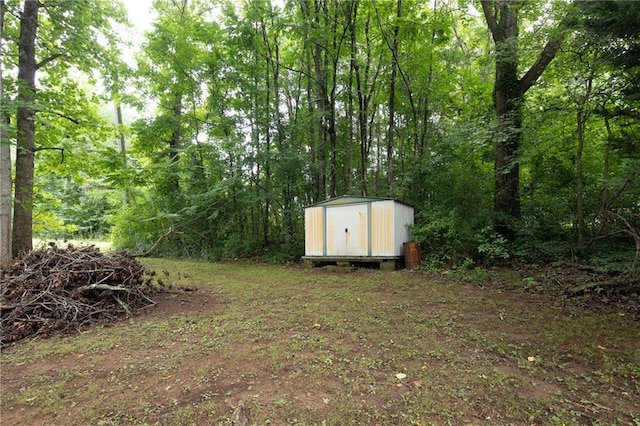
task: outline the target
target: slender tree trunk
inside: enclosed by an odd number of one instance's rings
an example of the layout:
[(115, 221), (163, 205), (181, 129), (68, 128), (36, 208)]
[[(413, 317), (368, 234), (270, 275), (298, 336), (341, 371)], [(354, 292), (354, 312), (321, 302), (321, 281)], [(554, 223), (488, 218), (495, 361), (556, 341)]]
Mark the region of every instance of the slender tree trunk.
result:
[(356, 30), (357, 14), (359, 2), (358, 0), (348, 3), (349, 9), (348, 27), (350, 38), (350, 58), (349, 71), (348, 94), (348, 101), (346, 117), (348, 127), (347, 128), (348, 157), (347, 166), (347, 190), (348, 194), (353, 194), (354, 180), (353, 168), (354, 164), (354, 89), (355, 66), (357, 58)]
[(393, 153), (395, 129), (395, 90), (398, 65), (397, 61), (398, 53), (399, 22), (402, 16), (402, 0), (397, 0), (397, 5), (396, 16), (397, 20), (394, 29), (394, 35), (392, 45), (392, 69), (390, 78), (389, 109), (389, 116), (387, 136), (387, 150), (386, 154), (387, 158), (387, 196), (393, 196), (393, 177), (394, 172), (393, 167)]
[(347, 126), (347, 142), (348, 146), (347, 169), (347, 194), (353, 194), (353, 174), (354, 152), (353, 146), (354, 142), (353, 121), (354, 123), (354, 103), (353, 86), (354, 76), (353, 57), (350, 63), (348, 89), (348, 102), (346, 116)]
[[(338, 196), (338, 168), (337, 164), (338, 154), (338, 144), (336, 124), (336, 98), (337, 82), (338, 64), (341, 49), (346, 33), (346, 27), (343, 27), (341, 32), (338, 31), (339, 11), (337, 3), (334, 7), (334, 14), (332, 20), (332, 55), (325, 55), (327, 69), (330, 63), (331, 68), (327, 70), (327, 75), (331, 76), (330, 84), (328, 82), (328, 105), (329, 109), (328, 113), (328, 136), (330, 144), (330, 190), (332, 198)], [(325, 16), (328, 16), (328, 10), (326, 2), (325, 5)]]
[[(317, 40), (314, 45), (313, 53), (316, 89), (316, 107), (318, 131), (318, 138), (319, 184), (321, 187), (323, 199), (327, 195), (326, 157), (327, 144), (329, 125), (329, 105), (327, 89), (328, 88), (326, 58), (324, 53), (327, 46), (322, 46)], [(323, 0), (314, 0), (314, 15), (312, 19), (314, 31), (322, 32), (321, 21), (321, 16), (326, 9), (326, 5)]]
[[(267, 118), (265, 125), (265, 159), (264, 163), (265, 179), (265, 187), (263, 217), (262, 219), (263, 223), (263, 246), (267, 247), (269, 244), (269, 218), (270, 210), (271, 188), (271, 167), (270, 163), (271, 153), (271, 134), (270, 125)], [(265, 115), (268, 119), (270, 115), (271, 82), (269, 58), (266, 59), (265, 76), (266, 85), (265, 108)]]
[[(316, 106), (316, 113), (319, 147), (317, 159), (319, 176), (318, 180), (324, 194), (328, 193), (333, 197), (337, 196), (338, 186), (337, 161), (338, 157), (337, 145), (336, 114), (337, 67), (342, 44), (347, 31), (346, 26), (338, 30), (339, 5), (334, 3), (330, 0), (313, 0), (313, 9), (308, 1), (301, 1), (301, 7), (303, 15), (307, 20), (314, 36), (309, 40), (311, 46), (310, 50), (313, 59)], [(330, 14), (329, 4), (334, 5), (333, 14)], [(329, 187), (327, 189), (327, 166)], [(332, 38), (325, 37), (328, 31)], [(329, 159), (327, 164), (327, 150)]]
[(34, 172), (35, 142), (35, 112), (32, 105), (35, 100), (35, 78), (37, 67), (35, 53), (35, 44), (38, 25), (38, 14), (41, 3), (37, 0), (26, 0), (20, 20), (18, 79), (19, 86), (18, 93), (19, 106), (17, 110), (17, 142), (13, 236), (12, 252), (14, 256), (21, 251), (30, 251), (33, 247), (33, 194)]
[[(261, 26), (263, 41), (267, 50), (267, 73), (271, 70), (270, 74), (273, 81), (273, 107), (269, 107), (271, 100), (268, 92), (267, 101), (267, 108), (268, 112), (273, 111), (273, 119), (269, 112), (267, 121), (270, 125), (273, 120), (276, 130), (275, 138), (278, 152), (282, 155), (288, 151), (287, 138), (282, 120), (282, 115), (279, 102), (281, 93), (280, 76), (280, 49), (277, 29), (273, 28), (273, 44), (271, 41), (264, 19), (261, 19)], [(292, 182), (288, 164), (289, 160), (285, 160), (285, 163), (277, 165), (275, 174), (282, 185), (282, 204), (283, 206), (282, 219), (284, 239), (287, 244), (292, 240), (293, 231), (292, 210), (291, 205), (293, 202), (290, 189)], [(280, 216), (276, 214), (275, 221)], [(267, 75), (267, 86), (268, 84), (269, 76)]]
[(582, 105), (580, 106), (576, 115), (577, 121), (577, 137), (578, 143), (576, 155), (576, 205), (577, 239), (577, 247), (584, 247), (584, 230), (585, 228), (583, 194), (584, 190), (583, 177), (583, 166), (582, 157), (584, 146), (584, 132), (585, 116)]
[(321, 63), (322, 49), (318, 43), (314, 50), (314, 61), (316, 77), (316, 103), (317, 125), (317, 147), (318, 175), (318, 185), (320, 189), (320, 194), (323, 199), (326, 195), (326, 131), (326, 80)]
[[(11, 159), (9, 135), (6, 127), (9, 125), (9, 121), (5, 118), (4, 114), (0, 114), (0, 211), (0, 266), (9, 263), (12, 259), (11, 241), (12, 179), (11, 170), (12, 166)], [(0, 98), (3, 96), (2, 91), (2, 76), (0, 70)]]
[(368, 103), (366, 98), (362, 92), (362, 86), (361, 77), (359, 76), (358, 69), (356, 69), (356, 80), (358, 95), (358, 124), (360, 144), (360, 177), (359, 175), (361, 195), (367, 195), (367, 171), (368, 165), (369, 145), (367, 127), (367, 105)]
[[(123, 129), (124, 124), (121, 105), (119, 100), (117, 98), (115, 102), (116, 115), (116, 119), (119, 131), (118, 151), (121, 155), (122, 160), (125, 167), (127, 163), (126, 148), (126, 144), (125, 135)], [(128, 194), (128, 188), (124, 188), (122, 195), (122, 199), (123, 205), (127, 205), (129, 197)]]
[[(612, 225), (615, 221), (615, 213), (611, 211), (611, 205), (612, 199), (619, 195), (621, 191), (618, 191), (612, 195), (610, 192), (610, 163), (611, 145), (614, 137), (612, 131), (608, 113), (603, 105), (604, 115), (604, 120), (607, 136), (603, 161), (603, 173), (602, 177), (603, 181), (600, 216), (598, 230), (589, 243), (590, 247), (594, 245), (598, 237), (612, 232)], [(620, 187), (625, 188), (628, 181)]]
[[(8, 264), (12, 260), (11, 241), (11, 229), (12, 185), (10, 143), (8, 130), (9, 118), (2, 107), (4, 104), (3, 70), (2, 63), (0, 60), (0, 266)], [(0, 51), (2, 51), (2, 45), (4, 34), (4, 22), (5, 4), (4, 0), (0, 0)]]
[[(363, 71), (357, 59), (354, 62), (354, 71), (356, 83), (357, 105), (357, 125), (360, 149), (360, 164), (359, 171), (360, 189), (361, 195), (367, 196), (368, 192), (367, 178), (369, 163), (369, 157), (371, 145), (369, 114), (369, 103), (376, 86), (377, 71), (375, 76), (370, 83), (369, 81), (372, 53), (369, 33), (370, 25), (370, 18), (367, 14), (364, 27), (364, 31), (366, 46), (365, 65)], [(355, 35), (354, 33), (352, 41), (352, 54), (355, 59), (357, 50)], [(364, 90), (368, 85), (369, 91)]]
[(613, 139), (613, 136), (608, 115), (605, 114), (604, 118), (605, 126), (607, 132), (607, 136), (604, 155), (603, 174), (602, 204), (602, 212), (606, 215), (609, 209), (609, 191), (610, 167), (609, 163), (610, 159), (611, 143)]
[[(259, 199), (261, 190), (261, 164), (258, 158), (261, 149), (260, 138), (260, 130), (259, 125), (260, 119), (258, 113), (259, 106), (255, 89), (251, 99), (251, 137), (253, 144), (253, 149), (255, 153), (252, 157), (251, 175), (255, 178), (251, 181), (255, 183), (256, 198)], [(260, 239), (261, 208), (252, 205), (251, 213), (253, 228), (253, 235), (256, 241)], [(258, 87), (258, 80), (257, 75), (252, 75), (252, 87)], [(256, 56), (254, 70), (258, 68), (258, 62)]]
[[(357, 125), (359, 137), (360, 155), (359, 180), (360, 182), (360, 191), (362, 195), (367, 195), (367, 172), (368, 162), (369, 144), (367, 136), (367, 110), (368, 102), (366, 94), (364, 92), (359, 63), (355, 62), (354, 67), (356, 84), (356, 88), (358, 104)], [(355, 44), (353, 49), (356, 49)]]
[(439, 13), (438, 0), (433, 0), (433, 16), (432, 29), (430, 39), (431, 48), (429, 49), (428, 60), (428, 68), (426, 89), (422, 98), (422, 108), (420, 116), (420, 120), (417, 119), (418, 115), (414, 114), (413, 124), (416, 129), (414, 132), (414, 152), (416, 158), (420, 158), (423, 154), (425, 150), (425, 146), (428, 140), (431, 128), (430, 111), (430, 92), (434, 78), (434, 54), (437, 32), (437, 27), (436, 22)]
[(576, 130), (578, 143), (576, 155), (576, 209), (577, 231), (577, 247), (584, 247), (585, 237), (584, 200), (584, 185), (583, 158), (585, 127), (589, 115), (586, 111), (591, 96), (594, 71), (593, 68), (587, 80), (587, 85), (585, 93), (578, 108), (576, 116), (577, 122), (577, 126)]
[[(393, 87), (391, 92), (395, 92), (395, 87), (397, 75), (399, 74), (405, 87), (405, 93), (409, 102), (411, 113), (412, 122), (417, 124), (413, 126), (413, 132), (412, 136), (415, 145), (419, 137), (417, 123), (419, 123), (419, 113), (415, 103), (413, 91), (407, 74), (403, 71), (398, 53), (398, 46), (399, 24), (395, 25), (393, 39), (387, 36), (381, 15), (374, 1), (373, 6), (382, 37), (392, 55), (392, 77)], [(397, 22), (402, 15), (402, 0), (397, 0), (396, 7), (396, 12)], [(434, 17), (438, 10), (434, 8)], [(429, 88), (430, 81), (427, 86)]]
[(170, 176), (170, 188), (174, 196), (174, 200), (179, 194), (180, 188), (178, 165), (180, 156), (179, 152), (181, 144), (182, 110), (183, 106), (182, 99), (182, 93), (176, 93), (172, 109), (172, 117), (174, 121), (174, 127), (169, 144), (169, 151), (168, 153), (171, 165)]

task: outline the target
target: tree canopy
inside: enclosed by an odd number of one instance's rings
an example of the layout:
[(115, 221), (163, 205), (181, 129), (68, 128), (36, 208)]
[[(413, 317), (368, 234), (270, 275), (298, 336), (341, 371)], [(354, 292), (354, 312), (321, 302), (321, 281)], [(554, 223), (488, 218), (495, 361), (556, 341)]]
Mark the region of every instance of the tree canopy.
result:
[[(631, 262), (640, 247), (639, 33), (640, 21), (636, 3), (619, 1), (529, 2), (514, 0), (453, 1), (449, 0), (335, 0), (153, 1), (156, 17), (130, 70), (119, 57), (125, 12), (121, 3), (95, 0), (84, 2), (41, 1), (35, 45), (36, 90), (23, 85), (18, 72), (20, 33), (30, 1), (8, 1), (3, 37), (3, 116), (9, 117), (8, 140), (22, 151), (36, 153), (32, 194), (19, 195), (24, 172), (16, 165), (15, 204), (34, 214), (36, 234), (110, 233), (116, 246), (140, 252), (208, 258), (261, 256), (276, 260), (292, 260), (303, 254), (303, 206), (344, 194), (395, 197), (416, 207), (414, 234), (430, 263), (452, 265), (514, 261), (548, 261), (576, 255)], [(119, 126), (104, 113), (115, 99), (120, 104), (141, 107), (134, 122)], [(20, 111), (32, 113), (35, 145), (23, 147)]]

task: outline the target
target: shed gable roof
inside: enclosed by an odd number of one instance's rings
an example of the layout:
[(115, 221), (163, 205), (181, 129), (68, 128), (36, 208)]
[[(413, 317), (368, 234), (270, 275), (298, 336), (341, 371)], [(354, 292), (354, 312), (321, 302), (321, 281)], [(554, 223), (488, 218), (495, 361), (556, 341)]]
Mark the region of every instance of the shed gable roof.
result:
[(409, 206), (408, 204), (401, 201), (396, 200), (392, 198), (378, 197), (372, 197), (358, 196), (345, 195), (316, 203), (306, 206), (305, 208), (311, 207), (330, 206), (344, 205), (361, 203), (365, 203), (379, 201), (392, 201), (403, 204)]

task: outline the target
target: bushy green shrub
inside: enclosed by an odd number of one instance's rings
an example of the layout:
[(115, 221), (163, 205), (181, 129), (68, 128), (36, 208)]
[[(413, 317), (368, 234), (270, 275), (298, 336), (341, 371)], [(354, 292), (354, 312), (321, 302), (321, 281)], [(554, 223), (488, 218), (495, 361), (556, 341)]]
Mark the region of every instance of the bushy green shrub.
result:
[(509, 244), (505, 237), (502, 236), (495, 232), (492, 227), (484, 227), (476, 236), (477, 250), (480, 260), (490, 263), (495, 263), (507, 261), (511, 256)]
[(162, 234), (165, 225), (169, 223), (167, 219), (160, 216), (157, 207), (149, 197), (144, 196), (141, 201), (133, 203), (120, 209), (115, 215), (110, 218), (112, 226), (112, 231), (111, 235), (113, 248), (120, 250), (124, 249), (129, 250), (135, 253), (140, 253), (149, 249)]
[(475, 232), (466, 218), (460, 216), (456, 210), (448, 211), (422, 211), (416, 217), (416, 224), (412, 230), (413, 238), (419, 242), (422, 250), (423, 262), (434, 267), (439, 265), (447, 267), (456, 267), (473, 257), (476, 248), (475, 239)]

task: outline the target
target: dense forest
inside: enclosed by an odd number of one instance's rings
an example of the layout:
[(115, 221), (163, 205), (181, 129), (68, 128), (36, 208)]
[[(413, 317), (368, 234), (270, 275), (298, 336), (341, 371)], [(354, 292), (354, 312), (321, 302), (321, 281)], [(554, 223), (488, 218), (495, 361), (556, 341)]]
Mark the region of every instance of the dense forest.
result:
[(1, 0), (1, 54), (0, 243), (3, 262), (23, 250), (32, 250), (33, 238), (110, 238), (116, 247), (138, 253), (210, 259), (254, 257), (276, 261), (294, 260), (303, 254), (303, 207), (343, 194), (393, 197), (416, 207), (415, 239), (421, 244), (425, 265), (436, 267), (578, 259), (627, 268), (640, 264), (640, 1), (413, 0), (154, 0), (152, 25), (140, 46), (132, 46), (125, 4), (108, 0)]

